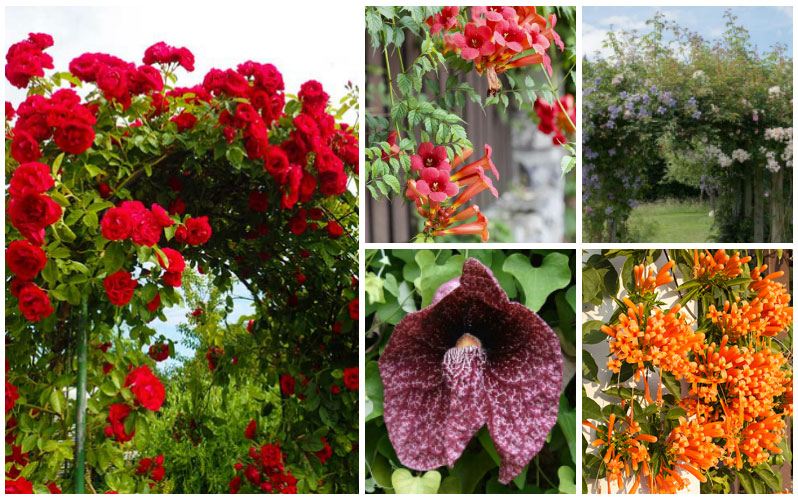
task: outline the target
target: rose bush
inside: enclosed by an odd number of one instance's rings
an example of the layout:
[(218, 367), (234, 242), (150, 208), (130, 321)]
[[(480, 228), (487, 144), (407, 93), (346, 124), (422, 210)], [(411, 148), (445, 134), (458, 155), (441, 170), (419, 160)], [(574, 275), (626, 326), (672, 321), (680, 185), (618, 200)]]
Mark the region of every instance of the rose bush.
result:
[[(152, 320), (167, 321), (167, 309), (187, 302), (181, 286), (193, 269), (207, 276), (222, 300), (221, 309), (232, 310), (231, 288), (238, 283), (247, 288), (254, 303), (247, 334), (198, 339), (213, 368), (213, 384), (229, 394), (231, 367), (241, 377), (258, 378), (263, 393), (273, 391), (282, 375), (297, 379), (296, 397), (286, 399), (288, 415), (274, 421), (267, 443), (280, 444), (282, 465), (296, 480), (264, 491), (318, 490), (323, 475), (330, 491), (352, 491), (356, 484), (357, 396), (320, 395), (332, 383), (343, 384), (343, 369), (357, 365), (356, 317), (349, 309), (357, 297), (357, 129), (339, 121), (346, 110), (357, 104), (356, 89), (334, 106), (318, 81), (305, 82), (294, 97), (286, 93), (281, 73), (273, 65), (247, 61), (232, 69), (211, 69), (197, 86), (178, 86), (178, 75), (195, 69), (192, 52), (160, 42), (147, 49), (140, 65), (101, 53), (85, 53), (69, 62), (69, 71), (44, 74), (55, 65), (46, 51), (54, 42), (47, 34), (33, 34), (7, 51), (6, 77), (15, 87), (28, 89), (25, 101), (6, 104), (6, 393), (7, 490), (80, 490), (83, 483), (97, 491), (183, 491), (169, 473), (178, 464), (173, 453), (152, 448), (155, 421), (174, 409), (173, 378), (156, 369), (155, 362), (174, 354), (174, 346), (156, 335)], [(218, 320), (219, 309), (191, 300), (193, 333), (200, 334)], [(327, 467), (314, 466), (304, 454), (325, 449), (333, 446)], [(76, 450), (75, 433), (85, 415), (85, 451)], [(85, 455), (86, 480), (74, 481), (79, 459)], [(86, 377), (87, 409), (78, 408), (82, 394), (81, 371)], [(274, 355), (253, 355), (245, 361), (243, 351), (268, 350)], [(215, 438), (207, 425), (198, 425), (205, 441)], [(199, 396), (201, 385), (194, 383), (183, 394)], [(244, 441), (244, 431), (235, 427), (236, 438)], [(219, 467), (235, 462), (214, 460)]]

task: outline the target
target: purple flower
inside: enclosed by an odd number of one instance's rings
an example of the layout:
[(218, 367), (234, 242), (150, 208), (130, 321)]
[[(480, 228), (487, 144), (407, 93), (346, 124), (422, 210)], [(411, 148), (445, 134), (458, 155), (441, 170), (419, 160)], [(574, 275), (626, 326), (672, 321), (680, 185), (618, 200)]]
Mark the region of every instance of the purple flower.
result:
[(702, 114), (701, 111), (696, 110), (692, 115), (692, 116), (694, 119), (698, 119), (700, 118)]
[(613, 208), (612, 206), (608, 206), (605, 210), (605, 215), (610, 216), (613, 212)]
[(483, 425), (487, 425), (501, 461), (499, 482), (506, 484), (518, 475), (543, 445), (548, 433), (556, 421), (562, 376), (562, 357), (557, 336), (537, 314), (519, 303), (511, 302), (489, 269), (473, 258), (464, 262), (462, 276), (442, 285), (437, 291), (431, 305), (419, 311), (406, 315), (396, 327), (379, 361), (380, 373), (384, 386), (384, 418), (391, 442), (401, 463), (412, 469), (427, 471), (446, 465), (453, 466), (471, 439)]

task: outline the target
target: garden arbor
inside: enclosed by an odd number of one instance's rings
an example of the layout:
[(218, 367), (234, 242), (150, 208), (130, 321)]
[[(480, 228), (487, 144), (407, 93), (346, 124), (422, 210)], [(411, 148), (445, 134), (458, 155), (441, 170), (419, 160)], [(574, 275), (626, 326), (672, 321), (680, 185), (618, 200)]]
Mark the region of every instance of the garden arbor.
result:
[[(339, 121), (344, 112), (358, 101), (354, 87), (335, 111), (319, 82), (306, 82), (296, 97), (285, 95), (281, 73), (272, 65), (248, 61), (231, 70), (212, 69), (198, 86), (178, 87), (176, 73), (193, 70), (194, 57), (188, 50), (157, 43), (146, 50), (141, 66), (108, 55), (88, 53), (71, 60), (69, 72), (43, 73), (54, 65), (46, 50), (53, 42), (47, 34), (33, 34), (8, 50), (6, 76), (13, 85), (29, 90), (27, 99), (16, 107), (6, 103), (7, 252), (6, 345), (6, 438), (13, 448), (13, 462), (6, 481), (6, 490), (57, 488), (81, 493), (85, 482), (97, 490), (138, 491), (168, 479), (169, 462), (144, 453), (137, 469), (124, 459), (136, 437), (148, 437), (148, 419), (159, 414), (165, 391), (142, 347), (153, 344), (152, 319), (166, 320), (165, 309), (181, 304), (182, 272), (190, 266), (209, 276), (218, 289), (228, 292), (238, 280), (251, 292), (257, 317), (248, 324), (249, 337), (227, 345), (220, 336), (208, 354), (209, 366), (222, 382), (237, 366), (237, 356), (253, 349), (263, 350), (262, 360), (245, 364), (256, 375), (265, 375), (272, 384), (289, 377), (293, 388), (283, 390), (284, 402), (301, 415), (283, 419), (282, 440), (250, 438), (263, 447), (278, 447), (275, 457), (242, 480), (253, 491), (308, 491), (319, 486), (320, 465), (306, 454), (329, 448), (341, 462), (327, 468), (343, 480), (332, 491), (352, 486), (358, 462), (351, 443), (357, 440), (356, 397), (332, 395), (330, 385), (341, 380), (341, 370), (357, 365), (357, 200), (353, 191), (358, 171), (357, 130)], [(74, 482), (64, 480), (64, 466), (74, 470)], [(194, 320), (202, 319), (202, 306), (193, 311)], [(236, 461), (218, 461), (232, 468)]]
[(792, 238), (792, 61), (778, 45), (769, 52), (759, 54), (751, 44), (748, 34), (732, 14), (726, 13), (727, 29), (720, 41), (712, 43), (659, 16), (648, 22), (654, 29), (646, 35), (610, 33), (607, 43), (614, 50), (611, 58), (585, 62), (584, 145), (584, 169), (585, 236), (594, 241), (625, 237), (625, 221), (637, 202), (665, 197), (666, 182), (674, 189), (699, 191), (711, 198), (715, 222), (720, 241), (753, 242), (782, 242)]

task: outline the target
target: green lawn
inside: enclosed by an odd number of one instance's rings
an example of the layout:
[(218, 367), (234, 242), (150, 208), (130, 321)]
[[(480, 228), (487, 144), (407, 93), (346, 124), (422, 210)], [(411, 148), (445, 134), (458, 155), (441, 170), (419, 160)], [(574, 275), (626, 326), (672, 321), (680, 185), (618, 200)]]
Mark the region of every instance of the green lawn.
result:
[(713, 218), (709, 216), (711, 209), (708, 203), (692, 201), (679, 201), (669, 200), (642, 204), (634, 209), (627, 222), (629, 242), (700, 243), (709, 241), (712, 234)]

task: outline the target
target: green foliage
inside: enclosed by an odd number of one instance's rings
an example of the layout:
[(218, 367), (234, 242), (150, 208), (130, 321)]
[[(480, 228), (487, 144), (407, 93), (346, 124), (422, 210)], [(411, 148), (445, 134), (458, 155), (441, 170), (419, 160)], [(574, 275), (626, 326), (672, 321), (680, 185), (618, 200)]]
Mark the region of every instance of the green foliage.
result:
[(367, 290), (366, 295), (366, 428), (366, 487), (368, 492), (405, 493), (537, 493), (567, 491), (573, 493), (576, 455), (575, 440), (576, 423), (575, 394), (572, 381), (561, 396), (558, 420), (541, 451), (519, 477), (507, 486), (498, 483), (498, 456), (486, 428), (481, 429), (451, 469), (443, 468), (428, 473), (412, 472), (401, 466), (391, 445), (382, 417), (383, 389), (377, 361), (395, 325), (408, 313), (429, 305), (438, 286), (461, 274), (463, 262), (469, 257), (476, 258), (489, 267), (511, 299), (530, 303), (559, 336), (563, 353), (572, 360), (575, 353), (575, 300), (574, 252), (569, 250), (415, 250), (368, 249), (365, 256)]

